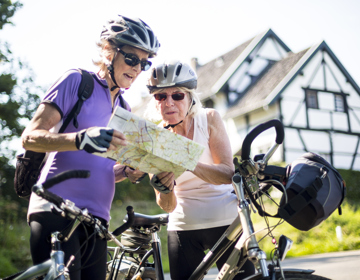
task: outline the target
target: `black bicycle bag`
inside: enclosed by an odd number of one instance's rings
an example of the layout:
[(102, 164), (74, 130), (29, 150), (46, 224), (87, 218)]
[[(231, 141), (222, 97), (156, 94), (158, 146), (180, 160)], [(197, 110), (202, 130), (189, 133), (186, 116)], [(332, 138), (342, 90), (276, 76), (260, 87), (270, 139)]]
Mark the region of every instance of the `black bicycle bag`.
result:
[[(38, 179), (42, 169), (47, 159), (46, 153), (40, 153), (28, 150), (21, 154), (16, 156), (17, 160), (16, 165), (14, 180), (14, 189), (17, 195), (21, 198), (29, 199), (31, 192), (32, 186), (36, 183)], [(78, 91), (78, 100), (61, 127), (59, 133), (63, 133), (72, 119), (75, 127), (78, 127), (77, 116), (80, 112), (83, 102), (90, 97), (93, 91), (94, 85), (94, 81), (92, 75), (86, 71), (82, 69), (76, 69), (81, 73), (82, 79)]]
[(322, 157), (314, 153), (309, 152), (304, 154), (287, 166), (285, 181), (286, 185), (287, 204), (283, 193), (278, 212), (278, 217), (282, 218), (291, 225), (296, 228), (303, 231), (307, 231), (318, 225), (325, 220), (338, 208), (340, 216), (341, 214), (341, 205), (345, 196), (345, 183), (338, 171)]

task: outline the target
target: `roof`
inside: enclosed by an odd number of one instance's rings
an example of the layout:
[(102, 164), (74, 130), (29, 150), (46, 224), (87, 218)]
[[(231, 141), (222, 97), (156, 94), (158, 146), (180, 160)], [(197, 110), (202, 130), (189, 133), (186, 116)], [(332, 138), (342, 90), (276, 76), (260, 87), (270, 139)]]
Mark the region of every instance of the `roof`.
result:
[(263, 43), (268, 37), (272, 37), (281, 45), (283, 49), (289, 52), (291, 51), (279, 37), (270, 29), (261, 33), (230, 51), (197, 68), (198, 82), (197, 91), (201, 100), (206, 99), (216, 94), (228, 80), (231, 76), (249, 56), (255, 48)]
[(347, 79), (360, 96), (360, 88), (352, 78), (331, 50), (328, 46), (325, 41), (319, 43), (298, 53), (289, 52), (287, 56), (273, 65), (269, 70), (258, 82), (249, 89), (239, 101), (226, 112), (224, 119), (231, 118), (245, 114), (257, 109), (273, 104), (281, 95), (281, 94), (286, 88), (297, 76), (317, 52), (321, 50), (325, 50), (333, 60)]
[(216, 58), (205, 64), (197, 69), (198, 82), (197, 91), (201, 99), (204, 99), (217, 92), (212, 92), (211, 89), (224, 73), (234, 62), (243, 52), (253, 39), (251, 39), (237, 47), (231, 51), (221, 56)]
[(278, 85), (289, 73), (309, 49), (296, 53), (289, 52), (287, 57), (277, 62), (270, 68), (268, 72), (264, 74), (262, 78), (246, 92), (244, 96), (240, 99), (238, 103), (233, 106), (229, 109), (224, 117), (227, 118), (233, 117), (239, 115), (239, 111), (241, 111), (241, 115), (269, 104), (264, 104), (264, 100), (269, 96)]

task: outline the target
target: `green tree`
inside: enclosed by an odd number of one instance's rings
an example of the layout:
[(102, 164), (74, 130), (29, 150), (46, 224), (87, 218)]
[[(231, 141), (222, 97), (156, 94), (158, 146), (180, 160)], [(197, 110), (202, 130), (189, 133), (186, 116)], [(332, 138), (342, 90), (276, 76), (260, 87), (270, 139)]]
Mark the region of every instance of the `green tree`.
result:
[[(16, 150), (10, 145), (19, 138), (27, 123), (32, 116), (39, 103), (39, 94), (42, 89), (34, 84), (32, 71), (27, 64), (22, 62), (13, 55), (9, 45), (6, 41), (0, 40), (0, 195), (4, 199), (12, 199), (16, 198), (13, 189), (14, 167)], [(19, 1), (14, 2), (9, 0), (0, 0), (0, 31), (5, 24), (14, 24), (9, 20), (22, 5)]]
[[(27, 64), (22, 62), (14, 56), (10, 49), (10, 46), (1, 35), (0, 44), (0, 264), (0, 278), (25, 267), (31, 263), (28, 245), (28, 227), (26, 224), (26, 210), (28, 202), (17, 197), (13, 188), (13, 183), (15, 171), (14, 165), (16, 152), (21, 147), (16, 147), (22, 132), (34, 113), (40, 101), (39, 94), (43, 91), (40, 86), (35, 86), (33, 78), (33, 72)], [(17, 1), (5, 0), (0, 0), (0, 32), (5, 24), (13, 25), (10, 20), (18, 9), (22, 7), (21, 3)]]

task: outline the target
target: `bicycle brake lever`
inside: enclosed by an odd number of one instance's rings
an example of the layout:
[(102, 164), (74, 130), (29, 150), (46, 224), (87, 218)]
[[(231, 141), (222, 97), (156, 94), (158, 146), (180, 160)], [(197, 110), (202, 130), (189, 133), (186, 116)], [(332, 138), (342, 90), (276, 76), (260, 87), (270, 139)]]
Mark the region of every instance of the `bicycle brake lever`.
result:
[(53, 205), (51, 205), (50, 208), (51, 212), (56, 215), (58, 215), (64, 217), (66, 216), (63, 210), (62, 210), (58, 208)]

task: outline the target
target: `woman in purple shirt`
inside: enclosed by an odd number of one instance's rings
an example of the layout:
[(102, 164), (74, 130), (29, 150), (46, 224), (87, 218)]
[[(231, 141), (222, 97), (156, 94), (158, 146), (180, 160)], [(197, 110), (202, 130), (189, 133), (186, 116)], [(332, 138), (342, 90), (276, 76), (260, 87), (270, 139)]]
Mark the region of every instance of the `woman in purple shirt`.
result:
[[(99, 67), (98, 73), (91, 73), (94, 79), (94, 89), (91, 97), (84, 102), (77, 118), (77, 128), (71, 120), (64, 133), (57, 133), (62, 124), (78, 100), (78, 90), (81, 80), (81, 74), (76, 70), (69, 70), (49, 89), (31, 121), (23, 133), (22, 138), (23, 147), (27, 150), (49, 153), (48, 159), (43, 169), (39, 180), (42, 182), (66, 170), (77, 169), (91, 170), (91, 178), (78, 180), (72, 179), (51, 188), (52, 192), (74, 202), (79, 208), (87, 208), (89, 212), (101, 220), (104, 225), (108, 225), (110, 208), (115, 189), (115, 183), (128, 178), (133, 182), (144, 174), (140, 171), (135, 170), (116, 164), (112, 160), (93, 155), (94, 152), (103, 152), (114, 149), (120, 145), (126, 146), (126, 139), (122, 133), (106, 127), (115, 106), (122, 106), (129, 110), (129, 106), (122, 98), (123, 89), (128, 89), (140, 73), (149, 69), (152, 63), (148, 59), (155, 56), (160, 45), (151, 28), (139, 19), (120, 16), (110, 21), (104, 26), (98, 45), (101, 50), (101, 58), (94, 63)], [(28, 219), (31, 229), (30, 245), (32, 258), (35, 265), (49, 259), (51, 248), (48, 239), (51, 232), (63, 230), (70, 222), (60, 216), (53, 214), (50, 209), (51, 204), (32, 193), (30, 200), (28, 215)], [(70, 256), (74, 254), (75, 258), (70, 267), (70, 279), (105, 279), (106, 271), (106, 240), (97, 239), (94, 244), (88, 244), (88, 250), (95, 248), (84, 268), (82, 263), (81, 256), (87, 259), (89, 254), (80, 250), (80, 246), (86, 239), (86, 233), (84, 227), (79, 227), (67, 243), (62, 244), (65, 252), (65, 264)]]

